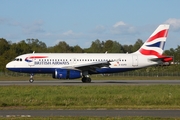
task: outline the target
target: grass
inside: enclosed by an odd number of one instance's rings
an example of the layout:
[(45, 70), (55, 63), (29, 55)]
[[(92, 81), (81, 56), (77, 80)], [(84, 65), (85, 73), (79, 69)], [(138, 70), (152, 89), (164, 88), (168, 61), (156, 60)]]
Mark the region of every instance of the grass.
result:
[(180, 107), (180, 89), (179, 85), (152, 85), (148, 86), (2, 86), (0, 90), (0, 109), (179, 109)]

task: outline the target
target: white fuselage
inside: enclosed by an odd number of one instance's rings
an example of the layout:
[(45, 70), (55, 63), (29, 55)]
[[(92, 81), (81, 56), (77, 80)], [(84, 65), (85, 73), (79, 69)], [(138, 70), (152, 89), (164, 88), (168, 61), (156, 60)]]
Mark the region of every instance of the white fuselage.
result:
[(15, 60), (8, 63), (6, 67), (12, 71), (30, 73), (50, 73), (54, 72), (54, 69), (64, 68), (75, 69), (78, 67), (85, 66), (90, 66), (98, 62), (105, 62), (109, 61), (110, 65), (108, 66), (101, 66), (101, 68), (97, 68), (96, 73), (107, 73), (120, 72), (137, 69), (144, 67), (158, 64), (157, 62), (153, 62), (149, 60), (149, 58), (153, 58), (153, 56), (145, 56), (138, 54), (109, 54), (111, 53), (103, 54), (97, 54), (91, 53), (93, 54), (85, 53), (35, 53), (33, 54), (26, 54), (18, 56)]

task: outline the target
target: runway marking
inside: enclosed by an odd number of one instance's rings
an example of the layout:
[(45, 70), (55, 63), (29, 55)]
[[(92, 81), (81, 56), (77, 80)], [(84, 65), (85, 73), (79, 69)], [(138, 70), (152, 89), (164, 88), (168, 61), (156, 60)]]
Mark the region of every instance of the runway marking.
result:
[[(14, 117), (31, 117), (31, 115), (6, 115), (5, 117), (9, 118)], [(2, 115), (2, 117), (3, 117), (3, 116)]]

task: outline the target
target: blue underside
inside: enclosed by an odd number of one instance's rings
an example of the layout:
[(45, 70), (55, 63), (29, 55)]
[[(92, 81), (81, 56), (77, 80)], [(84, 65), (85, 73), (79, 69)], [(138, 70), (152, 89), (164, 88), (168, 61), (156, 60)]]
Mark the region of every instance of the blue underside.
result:
[[(54, 73), (56, 68), (7, 68), (11, 71), (25, 73), (50, 73), (48, 74)], [(96, 70), (95, 72), (89, 71), (89, 74), (96, 74), (109, 73), (113, 73), (122, 72), (134, 70), (136, 69), (132, 68), (103, 68), (101, 69), (96, 69)]]

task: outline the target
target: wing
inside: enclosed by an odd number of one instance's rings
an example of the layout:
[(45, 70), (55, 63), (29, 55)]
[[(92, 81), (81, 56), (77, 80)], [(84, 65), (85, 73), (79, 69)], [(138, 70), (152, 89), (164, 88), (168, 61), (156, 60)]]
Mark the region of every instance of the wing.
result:
[(109, 67), (110, 64), (111, 66), (110, 61), (100, 61), (98, 62), (94, 62), (86, 64), (75, 65), (73, 66), (65, 67), (68, 69), (78, 69), (82, 71), (87, 71), (91, 73), (96, 73), (96, 69), (99, 68), (105, 67)]
[(100, 62), (95, 62), (87, 64), (77, 65), (74, 67), (83, 71), (87, 71), (86, 70), (88, 71), (95, 72), (95, 70), (98, 68), (106, 67), (110, 67), (108, 66), (111, 65), (109, 61), (98, 61)]

